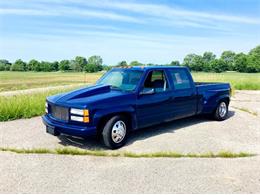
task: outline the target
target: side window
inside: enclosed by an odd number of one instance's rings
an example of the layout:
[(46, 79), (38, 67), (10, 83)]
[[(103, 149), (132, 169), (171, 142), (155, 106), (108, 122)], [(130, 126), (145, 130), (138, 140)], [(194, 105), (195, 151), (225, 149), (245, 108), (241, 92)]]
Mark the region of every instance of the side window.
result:
[(171, 70), (170, 69), (170, 73), (174, 83), (174, 86), (176, 90), (181, 89), (186, 89), (191, 88), (191, 85), (190, 80), (186, 71), (182, 69), (178, 69), (174, 70), (175, 69)]
[(157, 70), (149, 72), (149, 73), (144, 83), (144, 89), (150, 90), (148, 89), (154, 89), (156, 93), (157, 92), (161, 92), (169, 90), (168, 89), (168, 83), (166, 78), (165, 75), (164, 71), (160, 71)]

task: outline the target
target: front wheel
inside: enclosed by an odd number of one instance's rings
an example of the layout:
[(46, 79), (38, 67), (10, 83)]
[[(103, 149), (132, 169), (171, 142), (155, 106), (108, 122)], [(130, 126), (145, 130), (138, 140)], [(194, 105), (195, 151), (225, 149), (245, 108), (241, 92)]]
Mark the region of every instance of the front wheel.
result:
[(218, 105), (216, 109), (214, 114), (214, 118), (219, 121), (225, 120), (227, 118), (228, 114), (228, 106), (227, 102), (223, 101), (221, 101)]
[(114, 149), (122, 147), (126, 142), (128, 134), (128, 125), (127, 121), (124, 116), (117, 115), (108, 120), (103, 129), (102, 134), (103, 141), (105, 145), (109, 148)]

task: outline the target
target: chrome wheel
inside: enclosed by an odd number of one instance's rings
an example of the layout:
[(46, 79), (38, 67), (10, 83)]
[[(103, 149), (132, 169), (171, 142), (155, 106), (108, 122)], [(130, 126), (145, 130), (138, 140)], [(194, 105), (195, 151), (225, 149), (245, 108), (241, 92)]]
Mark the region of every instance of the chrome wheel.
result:
[(126, 134), (126, 126), (124, 122), (120, 120), (121, 121), (117, 121), (113, 126), (112, 130), (111, 135), (113, 142), (118, 143), (120, 143), (124, 138)]
[(221, 118), (225, 117), (225, 116), (227, 112), (227, 106), (225, 102), (221, 102), (218, 108), (219, 115)]

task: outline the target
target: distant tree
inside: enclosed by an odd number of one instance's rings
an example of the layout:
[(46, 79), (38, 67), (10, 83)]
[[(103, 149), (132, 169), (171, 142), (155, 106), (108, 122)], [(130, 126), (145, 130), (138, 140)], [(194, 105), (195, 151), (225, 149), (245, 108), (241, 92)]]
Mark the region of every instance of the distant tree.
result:
[(103, 65), (103, 70), (108, 71), (112, 69), (113, 67), (114, 66)]
[(228, 67), (228, 70), (235, 70), (234, 64), (234, 60), (236, 55), (235, 52), (231, 51), (224, 51), (221, 55), (220, 59), (224, 60)]
[(76, 61), (74, 60), (70, 60), (69, 63), (69, 70), (76, 71)]
[(204, 52), (204, 53), (202, 57), (203, 61), (203, 65), (202, 70), (203, 71), (207, 72), (212, 71), (211, 64), (212, 61), (216, 59), (216, 55), (211, 52)]
[(223, 72), (229, 69), (228, 68), (227, 62), (222, 59), (215, 59), (211, 61), (211, 65), (210, 65), (213, 71), (218, 73)]
[(172, 66), (180, 66), (180, 62), (177, 60), (173, 61), (169, 64)]
[(54, 61), (53, 63), (52, 61), (52, 71), (58, 71), (59, 69), (59, 62), (58, 61)]
[(28, 66), (28, 70), (31, 71), (41, 71), (41, 63), (34, 59), (33, 59), (29, 61)]
[(84, 70), (87, 72), (94, 72), (101, 71), (103, 67), (102, 66), (103, 61), (101, 57), (99, 56), (92, 56), (90, 57), (89, 57), (87, 65), (84, 68)]
[(248, 55), (248, 59), (247, 72), (260, 72), (260, 45), (259, 45), (251, 50), (250, 51)]
[(100, 71), (100, 68), (97, 66), (93, 64), (87, 64), (85, 67), (85, 72), (87, 72), (91, 73)]
[(26, 63), (20, 59), (16, 60), (11, 66), (11, 70), (14, 71), (26, 71)]
[[(74, 67), (74, 69), (72, 70), (79, 72), (83, 71), (84, 68), (87, 64), (87, 59), (83, 57), (79, 56), (76, 56), (74, 62), (73, 61)], [(102, 60), (101, 63), (102, 65)]]
[(63, 60), (59, 62), (59, 70), (64, 71), (68, 71), (70, 68), (70, 61), (68, 60)]
[(119, 62), (117, 66), (122, 67), (128, 66), (126, 61), (123, 61)]
[(143, 64), (137, 61), (132, 61), (130, 64), (130, 66), (142, 66)]
[(234, 70), (240, 72), (246, 72), (247, 70), (248, 59), (247, 55), (243, 53), (239, 53), (238, 55), (237, 53), (234, 59)]
[(49, 72), (54, 71), (53, 63), (47, 61), (43, 61), (39, 64), (41, 64), (41, 71), (45, 72)]
[(88, 62), (90, 64), (98, 66), (101, 66), (103, 62), (102, 58), (99, 56), (94, 55), (94, 56), (89, 57)]
[(189, 54), (185, 56), (184, 60), (182, 65), (185, 66), (189, 67), (191, 70), (196, 71), (201, 71), (203, 70), (204, 62), (202, 56), (194, 54)]
[(0, 64), (0, 71), (5, 71), (5, 65), (1, 63)]
[(11, 64), (8, 60), (2, 59), (0, 61), (0, 71), (9, 71), (11, 66)]
[(204, 61), (205, 62), (209, 63), (215, 59), (216, 59), (216, 55), (214, 53), (207, 51), (209, 52), (204, 52), (202, 57)]
[(154, 66), (156, 65), (152, 63), (148, 63), (148, 64), (145, 65), (147, 66)]

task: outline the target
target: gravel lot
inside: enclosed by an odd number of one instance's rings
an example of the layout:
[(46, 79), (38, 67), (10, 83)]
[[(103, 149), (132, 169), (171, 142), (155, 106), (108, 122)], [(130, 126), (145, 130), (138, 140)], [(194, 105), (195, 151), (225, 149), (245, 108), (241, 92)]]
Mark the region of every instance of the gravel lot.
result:
[[(44, 155), (15, 154), (7, 152), (0, 152), (0, 193), (85, 193), (89, 192), (96, 193), (161, 193), (165, 192), (192, 193), (260, 193), (260, 156), (234, 159), (193, 159), (183, 158), (179, 159), (161, 158), (140, 158), (136, 159), (130, 158), (117, 158), (82, 156)], [(235, 152), (243, 151), (260, 154), (260, 114), (256, 116), (237, 108), (246, 108), (257, 113), (260, 106), (260, 92), (238, 91), (234, 97), (231, 105), (229, 118), (222, 122), (208, 120), (202, 117), (195, 117), (176, 121), (141, 130), (132, 134), (127, 145), (120, 150), (136, 152), (174, 151), (187, 153), (192, 152), (196, 153), (213, 151), (228, 150)], [(68, 145), (87, 149), (102, 148), (101, 144), (92, 139), (85, 140), (64, 136), (54, 137), (45, 133), (45, 128), (41, 121), (40, 117), (25, 119), (0, 123), (0, 147), (35, 148), (54, 148)]]
[(244, 108), (249, 110), (250, 111), (256, 113), (259, 117), (260, 115), (260, 90), (258, 91), (240, 90), (241, 91), (236, 91), (235, 95), (232, 100), (232, 105), (233, 105), (239, 108)]
[[(119, 150), (124, 150), (138, 153), (140, 152), (174, 151), (187, 153), (192, 152), (196, 153), (203, 152), (218, 152), (221, 150), (229, 150), (233, 152), (238, 152), (242, 151), (256, 153), (260, 153), (260, 117), (235, 108), (245, 108), (251, 109), (251, 104), (246, 104), (242, 105), (248, 98), (247, 92), (241, 91), (235, 95), (235, 101), (231, 102), (229, 117), (227, 120), (220, 122), (207, 119), (203, 117), (195, 117), (179, 120), (164, 124), (155, 126), (132, 133), (128, 141), (127, 145)], [(31, 119), (24, 119), (7, 122), (0, 122), (0, 147), (36, 148), (56, 148), (68, 145), (88, 149), (93, 149), (97, 148), (106, 149), (96, 140), (92, 138), (86, 140), (65, 136), (64, 135), (57, 137), (45, 133), (45, 127), (42, 123), (40, 117), (36, 117)], [(250, 101), (256, 109), (260, 107), (260, 93), (256, 91), (253, 96), (251, 91)], [(255, 97), (255, 102), (251, 97)]]
[(20, 155), (8, 153), (0, 153), (0, 193), (260, 193), (260, 173), (259, 169), (260, 157), (232, 159), (191, 159), (183, 158), (179, 159), (159, 158), (148, 159), (140, 158), (136, 159), (130, 158), (112, 158), (96, 157), (78, 156), (44, 155)]

